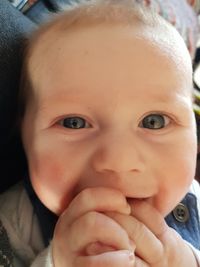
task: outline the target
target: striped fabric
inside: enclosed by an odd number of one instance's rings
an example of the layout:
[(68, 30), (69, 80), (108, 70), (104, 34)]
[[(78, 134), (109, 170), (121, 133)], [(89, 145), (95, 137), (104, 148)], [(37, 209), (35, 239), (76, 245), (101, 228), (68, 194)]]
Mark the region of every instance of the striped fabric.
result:
[(1, 220), (0, 222), (0, 267), (10, 267), (14, 266), (12, 264), (13, 258), (13, 254), (9, 241), (6, 230), (5, 229), (3, 226)]

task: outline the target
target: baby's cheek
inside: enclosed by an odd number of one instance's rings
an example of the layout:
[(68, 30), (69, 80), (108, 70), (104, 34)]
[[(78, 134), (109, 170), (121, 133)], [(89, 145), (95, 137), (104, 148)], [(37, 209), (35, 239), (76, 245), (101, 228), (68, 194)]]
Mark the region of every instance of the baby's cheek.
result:
[[(195, 159), (193, 158), (189, 158), (185, 157), (182, 161), (181, 159), (178, 165), (177, 165), (171, 180), (171, 190), (172, 198), (174, 198), (175, 205), (182, 200), (187, 193), (189, 189), (190, 185), (191, 185), (195, 175)], [(172, 208), (174, 208), (173, 205)]]
[(180, 131), (176, 134), (172, 143), (167, 147), (166, 147), (165, 151), (167, 151), (165, 159), (168, 164), (168, 168), (167, 168), (169, 173), (173, 178), (175, 183), (176, 183), (176, 179), (180, 184), (180, 186), (186, 184), (190, 183), (194, 177), (196, 165), (197, 146), (196, 135), (194, 132), (194, 129), (189, 129)]
[[(179, 172), (182, 178), (181, 180), (186, 183), (192, 183), (190, 182), (194, 179), (196, 167), (196, 163), (197, 153), (196, 147), (194, 144), (193, 147), (188, 145), (189, 146), (183, 147), (186, 148), (181, 150), (179, 155), (180, 157), (180, 159), (177, 166), (176, 167), (177, 172)], [(181, 181), (180, 182), (181, 184)]]
[(33, 187), (38, 196), (45, 206), (46, 206), (52, 211), (58, 214), (63, 211), (66, 207), (71, 199), (71, 192), (73, 187), (73, 183), (69, 180), (66, 171), (66, 165), (62, 162), (60, 158), (51, 157), (51, 155), (44, 154), (39, 157), (35, 162), (33, 160), (30, 171), (30, 176)]
[[(157, 172), (156, 173), (157, 181), (159, 181), (159, 188), (157, 196), (153, 199), (155, 207), (165, 216), (179, 203), (188, 191), (191, 184), (194, 178), (195, 173), (196, 159), (196, 147), (195, 142), (191, 143), (190, 140), (186, 139), (185, 136), (180, 136), (181, 140), (177, 138), (173, 144), (166, 145), (165, 147), (161, 147), (158, 149), (163, 149), (162, 157), (158, 158), (158, 164), (155, 168)], [(161, 155), (162, 152), (159, 151), (158, 155)]]

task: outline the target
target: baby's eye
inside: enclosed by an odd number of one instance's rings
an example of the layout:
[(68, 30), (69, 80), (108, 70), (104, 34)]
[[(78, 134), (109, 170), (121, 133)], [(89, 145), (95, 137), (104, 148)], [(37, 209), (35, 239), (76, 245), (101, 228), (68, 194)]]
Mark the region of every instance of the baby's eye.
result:
[(141, 128), (145, 128), (155, 130), (163, 128), (167, 126), (170, 122), (170, 118), (165, 115), (157, 114), (151, 114), (143, 118), (139, 125)]
[(80, 117), (68, 117), (66, 118), (65, 118), (60, 121), (60, 125), (61, 125), (66, 128), (77, 129), (85, 128), (89, 128), (89, 124), (86, 121), (86, 120)]

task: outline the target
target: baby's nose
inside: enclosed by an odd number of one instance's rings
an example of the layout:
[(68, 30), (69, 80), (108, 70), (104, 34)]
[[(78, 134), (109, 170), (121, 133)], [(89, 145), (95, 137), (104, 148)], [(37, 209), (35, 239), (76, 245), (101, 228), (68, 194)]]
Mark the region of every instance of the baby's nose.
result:
[(106, 172), (106, 171), (119, 173), (132, 172), (140, 172), (144, 171), (145, 167), (145, 149), (143, 152), (143, 146), (142, 142), (140, 142), (139, 138), (134, 138), (133, 135), (127, 134), (119, 135), (115, 134), (113, 135), (107, 136), (101, 140), (98, 147), (93, 155), (93, 165), (94, 169), (98, 172)]

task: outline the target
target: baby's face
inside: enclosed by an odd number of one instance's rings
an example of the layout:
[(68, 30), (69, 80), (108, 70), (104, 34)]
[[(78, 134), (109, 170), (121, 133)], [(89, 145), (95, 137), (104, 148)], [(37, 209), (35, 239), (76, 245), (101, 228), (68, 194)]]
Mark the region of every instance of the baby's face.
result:
[(119, 190), (128, 198), (146, 199), (153, 205), (165, 216), (185, 194), (194, 176), (196, 152), (196, 145), (195, 122), (192, 109), (191, 96), (191, 73), (188, 56), (182, 45), (178, 46), (176, 56), (170, 45), (161, 45), (160, 41), (151, 41), (151, 33), (146, 34), (142, 29), (130, 27), (106, 26), (101, 25), (78, 30), (68, 33), (51, 34), (37, 45), (30, 60), (29, 67), (32, 79), (34, 96), (27, 108), (22, 127), (23, 139), (30, 170), (30, 177), (34, 188), (40, 199), (49, 209), (58, 214), (65, 210), (70, 202), (79, 192), (88, 187), (110, 187)]

